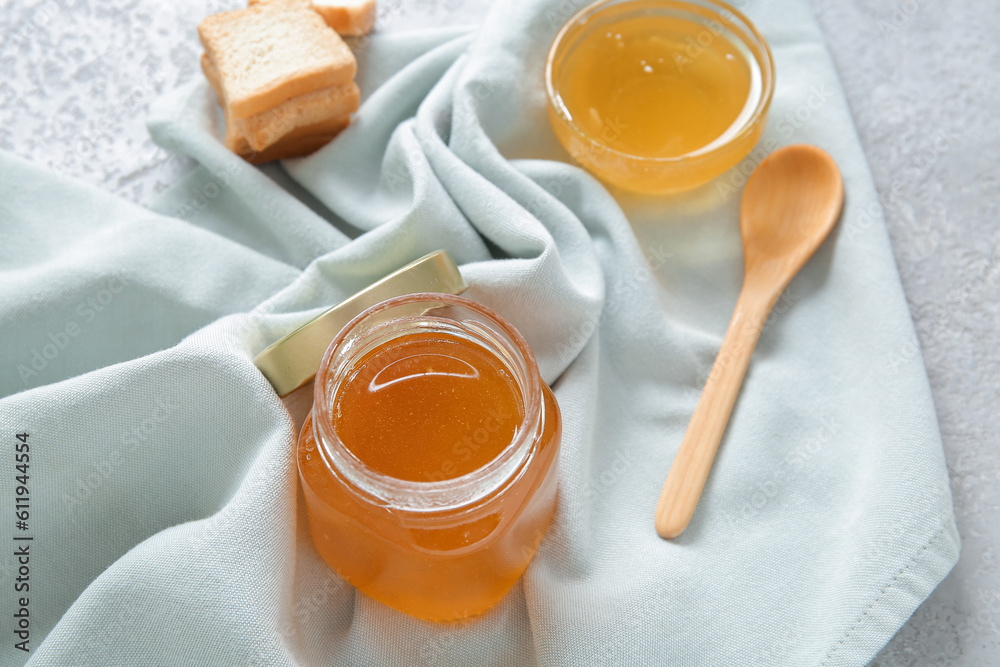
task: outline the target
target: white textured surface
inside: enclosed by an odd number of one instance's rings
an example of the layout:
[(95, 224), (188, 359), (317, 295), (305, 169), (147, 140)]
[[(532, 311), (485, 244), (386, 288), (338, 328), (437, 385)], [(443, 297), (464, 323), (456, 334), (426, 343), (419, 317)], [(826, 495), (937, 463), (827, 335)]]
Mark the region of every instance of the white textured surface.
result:
[[(963, 556), (955, 570), (872, 664), (879, 665), (1000, 665), (1000, 528), (996, 519), (1000, 496), (1000, 344), (999, 229), (995, 224), (1000, 209), (1000, 89), (998, 85), (1000, 6), (993, 0), (930, 4), (927, 0), (850, 0), (814, 4), (838, 67), (880, 192), (904, 285), (917, 326), (920, 348), (899, 350), (900, 362), (921, 351), (927, 364), (948, 457), (959, 527), (963, 536)], [(118, 0), (38, 0), (5, 4), (0, 10), (0, 28), (5, 37), (0, 56), (0, 143), (2, 147), (134, 201), (147, 203), (192, 166), (154, 147), (144, 128), (147, 101), (197, 74), (198, 45), (194, 27), (201, 16), (243, 4), (232, 0), (145, 2)], [(477, 22), (489, 0), (382, 0), (379, 25), (385, 30)]]
[(1000, 51), (996, 37), (1000, 24), (1000, 5), (994, 0), (935, 3), (924, 0), (848, 0), (814, 4), (839, 70), (883, 203), (893, 246), (930, 379), (947, 456), (959, 530), (963, 538), (962, 556), (954, 570), (875, 660), (874, 665), (1000, 665), (1000, 521), (1000, 363), (1000, 226), (1000, 116)]

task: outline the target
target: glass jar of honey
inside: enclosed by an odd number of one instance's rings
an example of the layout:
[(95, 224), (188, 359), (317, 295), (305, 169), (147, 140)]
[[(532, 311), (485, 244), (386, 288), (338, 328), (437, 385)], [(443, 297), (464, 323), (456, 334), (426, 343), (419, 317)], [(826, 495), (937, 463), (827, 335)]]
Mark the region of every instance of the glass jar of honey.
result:
[(478, 614), (498, 601), (526, 569), (553, 515), (556, 494), (556, 461), (561, 431), (559, 408), (551, 391), (541, 379), (533, 356), (522, 336), (495, 312), (466, 298), (426, 292), (398, 297), (373, 306), (351, 321), (331, 343), (316, 375), (313, 406), (298, 440), (297, 459), (313, 541), (323, 559), (346, 580), (371, 597), (408, 614), (430, 620), (452, 620)]

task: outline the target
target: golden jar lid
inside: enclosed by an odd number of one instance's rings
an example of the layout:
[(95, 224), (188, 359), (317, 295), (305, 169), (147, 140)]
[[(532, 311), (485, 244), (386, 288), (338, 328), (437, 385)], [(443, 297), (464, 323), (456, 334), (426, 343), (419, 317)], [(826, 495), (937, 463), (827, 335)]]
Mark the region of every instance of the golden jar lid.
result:
[(435, 292), (460, 295), (468, 286), (447, 251), (439, 250), (423, 257), (394, 272), (323, 313), (266, 348), (254, 358), (254, 363), (269, 381), (279, 396), (283, 396), (303, 385), (314, 377), (324, 354), (334, 337), (356, 316), (368, 308), (389, 298), (418, 292)]

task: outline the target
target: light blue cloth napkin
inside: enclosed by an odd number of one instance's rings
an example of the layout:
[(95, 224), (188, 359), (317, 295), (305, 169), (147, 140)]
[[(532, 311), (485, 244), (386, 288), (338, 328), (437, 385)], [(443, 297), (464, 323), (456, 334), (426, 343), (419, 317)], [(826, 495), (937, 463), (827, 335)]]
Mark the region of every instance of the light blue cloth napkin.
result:
[[(681, 198), (647, 198), (612, 192), (567, 161), (546, 120), (542, 76), (544, 54), (558, 26), (576, 8), (573, 0), (499, 1), (481, 30), (388, 35), (358, 42), (363, 105), (350, 129), (314, 156), (258, 170), (226, 151), (215, 96), (200, 78), (160, 101), (148, 123), (156, 142), (201, 164), (149, 211), (0, 153), (0, 395), (3, 663), (41, 665), (864, 665), (953, 566), (960, 550), (934, 409), (873, 186), (828, 54), (805, 2), (754, 3), (746, 8), (775, 49), (779, 82), (762, 148), (807, 141), (828, 149), (843, 170), (848, 200), (839, 226), (780, 301), (762, 337), (695, 519), (679, 540), (662, 541), (653, 530), (654, 506), (735, 304), (742, 273), (737, 203), (752, 158), (716, 182)], [(415, 620), (359, 594), (324, 566), (310, 542), (292, 454), (305, 400), (282, 403), (250, 361), (263, 347), (318, 312), (427, 251), (448, 248), (471, 285), (468, 295), (500, 311), (525, 334), (560, 402), (565, 423), (557, 516), (528, 572), (497, 607), (467, 623), (435, 624)], [(30, 536), (30, 655), (14, 649), (12, 532)], [(13, 528), (15, 433), (30, 433), (30, 529)]]

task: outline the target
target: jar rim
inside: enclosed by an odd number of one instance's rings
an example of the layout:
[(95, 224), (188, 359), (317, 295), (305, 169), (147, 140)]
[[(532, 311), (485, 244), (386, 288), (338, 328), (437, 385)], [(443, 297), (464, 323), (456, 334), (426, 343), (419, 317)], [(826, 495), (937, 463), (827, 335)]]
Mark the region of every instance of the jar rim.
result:
[[(368, 308), (345, 325), (327, 348), (317, 372), (314, 387), (313, 429), (318, 451), (330, 472), (349, 482), (347, 487), (368, 499), (396, 510), (426, 513), (472, 506), (491, 496), (516, 478), (534, 453), (534, 444), (544, 420), (541, 380), (533, 353), (522, 335), (505, 319), (493, 310), (468, 298), (444, 293), (422, 292), (390, 298)], [(501, 334), (489, 342), (505, 347), (510, 360), (499, 358), (512, 372), (522, 394), (524, 416), (510, 443), (495, 457), (483, 466), (462, 475), (442, 480), (406, 480), (381, 473), (359, 459), (340, 439), (334, 431), (332, 420), (320, 416), (333, 406), (342, 378), (352, 366), (352, 358), (338, 359), (338, 353), (350, 355), (349, 337), (367, 321), (387, 311), (415, 304), (427, 304), (426, 313), (438, 308), (452, 306), (467, 309), (484, 320)], [(387, 319), (361, 335), (385, 332), (393, 324), (418, 321), (416, 316), (405, 315)], [(424, 322), (439, 321), (443, 319), (422, 315), (419, 319)], [(335, 360), (341, 363), (331, 370)]]

